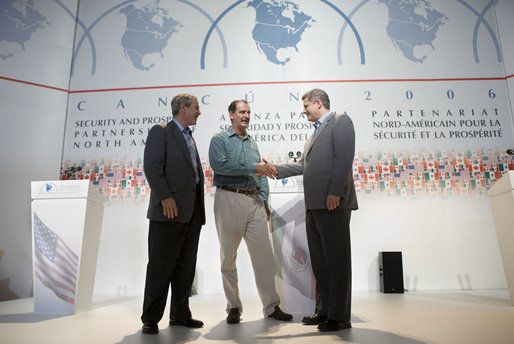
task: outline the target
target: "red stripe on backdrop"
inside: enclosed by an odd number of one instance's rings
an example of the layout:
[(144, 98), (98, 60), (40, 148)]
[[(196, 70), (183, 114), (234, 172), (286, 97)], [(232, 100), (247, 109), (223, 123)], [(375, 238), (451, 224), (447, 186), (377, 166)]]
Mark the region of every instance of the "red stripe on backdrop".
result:
[(66, 89), (64, 89), (52, 86), (36, 83), (27, 81), (9, 78), (1, 76), (0, 75), (0, 79), (3, 80), (29, 85), (34, 86), (51, 89), (63, 92), (70, 92)]
[(129, 88), (96, 89), (90, 90), (80, 90), (68, 91), (73, 94), (78, 93), (110, 92), (122, 91), (139, 90), (159, 89), (176, 88), (201, 87), (237, 86), (252, 85), (269, 85), (292, 84), (319, 83), (365, 83), (388, 82), (429, 82), (452, 81), (486, 81), (505, 80), (514, 76), (514, 74), (506, 77), (491, 77), (469, 78), (423, 78), (401, 79), (366, 79), (344, 80), (314, 80), (292, 81), (273, 81), (251, 82), (218, 83), (202, 84), (177, 85), (137, 87)]
[(456, 81), (483, 81), (506, 80), (514, 77), (514, 73), (505, 77), (489, 77), (467, 78), (422, 78), (400, 79), (366, 79), (344, 80), (314, 80), (292, 81), (273, 81), (251, 82), (216, 83), (198, 84), (149, 86), (139, 87), (113, 88), (101, 89), (79, 90), (69, 90), (47, 85), (21, 80), (0, 76), (0, 80), (4, 80), (33, 86), (51, 89), (71, 94), (86, 93), (126, 91), (146, 90), (157, 89), (185, 88), (192, 87), (208, 87), (231, 86), (258, 85), (296, 84), (315, 83), (366, 83), (389, 82), (438, 82), (445, 81), (449, 82)]

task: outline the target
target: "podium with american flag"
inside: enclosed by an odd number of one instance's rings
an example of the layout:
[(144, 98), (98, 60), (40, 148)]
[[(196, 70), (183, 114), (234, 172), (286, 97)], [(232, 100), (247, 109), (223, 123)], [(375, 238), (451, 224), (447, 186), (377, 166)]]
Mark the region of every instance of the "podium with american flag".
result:
[(56, 180), (31, 182), (32, 214), (34, 312), (42, 314), (74, 314), (89, 310), (91, 305), (104, 207), (104, 199), (93, 185), (87, 180)]

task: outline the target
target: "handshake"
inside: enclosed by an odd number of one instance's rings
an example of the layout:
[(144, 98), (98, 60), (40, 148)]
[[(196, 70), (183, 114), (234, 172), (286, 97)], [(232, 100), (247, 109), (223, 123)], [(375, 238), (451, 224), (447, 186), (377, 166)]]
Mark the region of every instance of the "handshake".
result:
[(278, 173), (275, 165), (270, 163), (265, 159), (261, 159), (263, 160), (263, 162), (257, 163), (256, 166), (256, 174), (259, 175), (266, 176), (273, 179), (277, 179)]

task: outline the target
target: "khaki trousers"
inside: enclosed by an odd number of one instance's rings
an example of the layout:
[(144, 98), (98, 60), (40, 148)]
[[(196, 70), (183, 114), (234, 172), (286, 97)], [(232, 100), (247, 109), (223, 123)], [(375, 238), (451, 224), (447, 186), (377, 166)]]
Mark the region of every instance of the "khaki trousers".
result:
[(220, 246), (221, 268), (224, 291), (227, 299), (227, 312), (232, 308), (238, 308), (242, 314), (243, 310), (238, 287), (238, 278), (236, 265), (237, 251), (242, 238), (244, 238), (252, 263), (257, 288), (263, 307), (263, 316), (267, 316), (274, 312), (274, 307), (280, 303), (280, 299), (276, 291), (275, 284), (276, 268), (268, 231), (266, 211), (260, 195), (246, 195), (218, 189), (215, 194), (214, 207), (215, 219)]

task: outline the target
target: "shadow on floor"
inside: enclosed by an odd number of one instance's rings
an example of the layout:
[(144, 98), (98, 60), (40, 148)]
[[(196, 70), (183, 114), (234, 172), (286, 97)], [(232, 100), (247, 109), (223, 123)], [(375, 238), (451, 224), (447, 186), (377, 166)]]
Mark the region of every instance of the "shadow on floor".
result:
[[(293, 343), (302, 338), (309, 338), (314, 342), (323, 342), (324, 337), (329, 336), (333, 339), (339, 337), (342, 342), (364, 344), (425, 344), (426, 342), (380, 330), (354, 328), (333, 332), (318, 332), (315, 326), (311, 326), (313, 332), (293, 334), (279, 335), (277, 334), (286, 330), (281, 327), (292, 326), (303, 326), (299, 319), (292, 322), (280, 322), (268, 319), (261, 319), (247, 322), (243, 321), (236, 325), (229, 325), (225, 321), (221, 321), (206, 333), (204, 329), (193, 329), (172, 326), (161, 328), (158, 335), (143, 335), (140, 330), (136, 333), (125, 337), (118, 344), (183, 344), (196, 341), (206, 343), (237, 343), (254, 344), (272, 342), (288, 342)], [(355, 316), (351, 318), (353, 325), (364, 322)]]
[[(0, 323), (37, 323), (54, 319), (59, 318), (70, 316), (70, 314), (37, 314), (33, 312), (24, 312), (26, 313), (4, 314), (0, 314)], [(117, 298), (102, 300), (103, 301), (94, 302), (91, 307), (91, 310), (95, 310), (101, 308), (119, 304), (124, 302), (139, 298), (137, 297), (117, 297)], [(28, 307), (24, 304), (24, 310), (31, 309), (32, 311), (34, 306)]]

